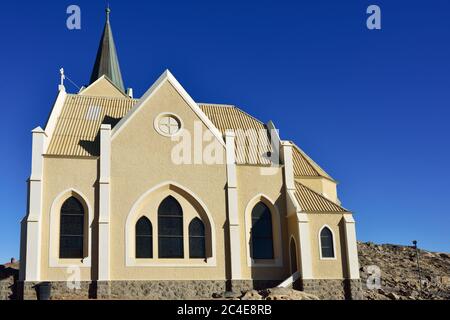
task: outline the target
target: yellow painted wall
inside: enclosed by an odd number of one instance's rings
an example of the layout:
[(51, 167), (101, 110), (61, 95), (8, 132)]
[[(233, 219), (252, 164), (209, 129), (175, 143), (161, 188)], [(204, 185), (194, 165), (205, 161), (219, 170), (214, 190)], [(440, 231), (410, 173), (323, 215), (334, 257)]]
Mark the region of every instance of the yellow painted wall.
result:
[[(68, 279), (67, 266), (81, 266), (80, 261), (76, 260), (62, 260), (58, 259), (60, 264), (67, 267), (50, 268), (49, 263), (50, 248), (49, 244), (50, 238), (50, 233), (53, 233), (55, 240), (53, 244), (56, 249), (52, 253), (57, 255), (59, 248), (59, 219), (55, 222), (53, 230), (50, 230), (50, 216), (52, 205), (55, 202), (56, 216), (59, 218), (59, 212), (63, 201), (54, 202), (62, 194), (61, 201), (70, 196), (66, 191), (73, 189), (84, 195), (92, 208), (95, 208), (95, 186), (97, 178), (97, 169), (98, 161), (95, 159), (69, 159), (50, 157), (45, 157), (44, 166), (43, 205), (43, 209), (41, 229), (42, 238), (41, 255), (41, 278), (47, 280), (58, 280), (62, 281)], [(81, 280), (87, 280), (91, 279), (91, 268), (81, 267), (80, 272)], [(93, 252), (95, 252), (97, 244), (92, 242)]]
[[(343, 217), (342, 214), (309, 214), (308, 218), (309, 218), (312, 252), (313, 272), (313, 276), (318, 279), (342, 279), (345, 277), (345, 273), (347, 269), (346, 264), (344, 229), (343, 231), (342, 221)], [(334, 236), (335, 252), (335, 259), (320, 259), (319, 232), (324, 225), (329, 226), (333, 232)]]

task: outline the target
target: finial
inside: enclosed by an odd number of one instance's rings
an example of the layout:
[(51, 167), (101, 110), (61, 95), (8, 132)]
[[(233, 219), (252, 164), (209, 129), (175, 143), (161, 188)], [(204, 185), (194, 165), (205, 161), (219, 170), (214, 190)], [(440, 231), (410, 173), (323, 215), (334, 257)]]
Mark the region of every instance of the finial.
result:
[(107, 7), (105, 11), (106, 11), (107, 21), (109, 21), (110, 14), (111, 10), (109, 6), (109, 2), (108, 1)]

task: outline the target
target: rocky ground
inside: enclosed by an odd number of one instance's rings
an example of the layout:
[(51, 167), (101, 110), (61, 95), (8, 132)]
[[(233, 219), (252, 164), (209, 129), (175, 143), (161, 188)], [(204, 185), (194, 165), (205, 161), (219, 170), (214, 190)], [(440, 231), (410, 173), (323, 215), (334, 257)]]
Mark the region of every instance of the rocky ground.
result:
[[(413, 247), (387, 244), (381, 245), (370, 243), (358, 243), (358, 250), (361, 269), (361, 277), (365, 298), (371, 300), (387, 299), (396, 300), (419, 299), (430, 299), (435, 300), (446, 299), (450, 299), (450, 254), (431, 252), (423, 250), (419, 250), (419, 261), (422, 286), (420, 287), (416, 252)], [(381, 288), (370, 290), (367, 286), (367, 279), (373, 271), (369, 266), (379, 266), (381, 273)], [(374, 282), (369, 279), (369, 284)]]
[[(358, 243), (358, 250), (361, 269), (361, 279), (365, 299), (372, 300), (408, 300), (415, 299), (450, 300), (450, 253), (439, 253), (420, 250), (419, 255), (420, 271), (422, 282), (420, 287), (416, 251), (413, 247), (387, 244), (381, 245), (370, 243)], [(315, 296), (291, 289), (276, 288), (257, 291), (252, 290), (242, 294), (225, 293), (215, 298), (230, 299), (255, 300), (317, 300)], [(0, 265), (0, 299), (14, 299), (12, 292), (14, 281), (18, 275), (18, 263)], [(381, 288), (369, 288), (371, 284), (376, 284), (374, 271), (379, 267)]]

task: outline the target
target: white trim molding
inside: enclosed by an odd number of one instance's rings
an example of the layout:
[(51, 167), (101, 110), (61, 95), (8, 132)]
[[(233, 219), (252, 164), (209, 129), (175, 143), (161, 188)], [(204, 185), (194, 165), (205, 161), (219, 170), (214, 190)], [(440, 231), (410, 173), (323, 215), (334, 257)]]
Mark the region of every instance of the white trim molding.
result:
[(356, 234), (355, 221), (352, 214), (348, 213), (343, 215), (343, 217), (345, 224), (346, 251), (348, 271), (348, 275), (350, 279), (360, 279), (358, 256)]
[(44, 130), (40, 126), (32, 130), (32, 158), (31, 173), (29, 181), (28, 205), (26, 233), (25, 281), (40, 281), (41, 250), (41, 240), (42, 200), (44, 160), (43, 156), (45, 149), (46, 141), (47, 137)]
[(294, 175), (293, 162), (293, 158), (292, 151), (293, 145), (291, 142), (287, 141), (281, 141), (281, 148), (282, 150), (281, 155), (284, 165), (284, 178), (285, 186), (288, 191), (295, 190)]
[[(73, 188), (69, 188), (56, 196), (52, 203), (49, 214), (49, 267), (54, 268), (66, 268), (73, 265), (81, 267), (91, 267), (92, 251), (92, 226), (94, 218), (94, 213), (92, 207), (89, 202), (87, 197), (81, 192)], [(87, 246), (86, 256), (82, 259), (60, 259), (59, 256), (60, 216), (61, 207), (65, 200), (66, 200), (72, 196), (75, 197), (82, 205), (86, 215), (88, 224), (85, 230), (84, 240)]]
[[(173, 181), (165, 181), (149, 189), (140, 196), (134, 203), (126, 219), (124, 234), (125, 238), (125, 263), (126, 267), (190, 267), (194, 268), (205, 267), (217, 267), (216, 238), (216, 229), (212, 215), (203, 201), (194, 193), (190, 190)], [(211, 252), (205, 261), (201, 259), (190, 259), (186, 256), (185, 259), (169, 259), (171, 260), (155, 258), (155, 250), (153, 250), (153, 258), (139, 260), (135, 258), (135, 223), (138, 217), (144, 216), (149, 216), (139, 211), (140, 206), (152, 193), (157, 193), (165, 188), (169, 189), (178, 196), (182, 197), (196, 207), (200, 208), (205, 217), (201, 220), (205, 224), (205, 228), (209, 227), (210, 237)], [(153, 243), (154, 249), (157, 244), (155, 240), (158, 236), (156, 231), (158, 222), (150, 219), (153, 229)], [(186, 199), (183, 194), (177, 192), (177, 189), (187, 194), (191, 199)]]
[(225, 131), (226, 155), (227, 181), (227, 197), (229, 237), (230, 239), (229, 250), (230, 250), (229, 254), (231, 262), (231, 280), (238, 280), (242, 279), (241, 262), (241, 232), (239, 220), (238, 205), (237, 180), (235, 150), (235, 133), (230, 130)]
[(60, 115), (62, 111), (67, 95), (67, 94), (64, 87), (63, 86), (64, 89), (59, 91), (58, 95), (54, 104), (52, 110), (48, 119), (45, 127), (45, 131), (49, 139), (46, 141), (44, 149), (44, 153), (47, 152), (48, 146), (48, 145), (55, 130), (58, 118)]
[[(245, 231), (246, 239), (246, 247), (247, 265), (250, 267), (281, 267), (283, 264), (282, 235), (280, 213), (274, 201), (270, 199), (270, 197), (261, 193), (251, 199), (248, 203), (245, 210), (245, 223), (246, 233)], [(251, 219), (252, 210), (258, 202), (263, 202), (269, 209), (271, 213), (272, 223), (272, 227), (274, 258), (269, 260), (257, 261), (251, 258), (251, 249), (250, 247), (251, 237), (252, 217)]]
[[(336, 244), (336, 238), (333, 230), (329, 225), (325, 224), (319, 229), (318, 234), (318, 238), (319, 254), (320, 260), (335, 260), (337, 259)], [(326, 227), (329, 231), (330, 230), (332, 237), (333, 253), (333, 257), (323, 257), (322, 254), (321, 231), (322, 232), (324, 228), (325, 229)]]
[(107, 124), (102, 124), (100, 130), (100, 166), (99, 189), (99, 213), (98, 230), (99, 234), (98, 253), (98, 280), (102, 281), (106, 281), (110, 280), (110, 181), (111, 159), (111, 125)]
[(302, 279), (314, 279), (313, 275), (311, 247), (310, 234), (309, 219), (307, 213), (297, 213), (297, 220), (299, 236), (300, 265), (301, 269)]

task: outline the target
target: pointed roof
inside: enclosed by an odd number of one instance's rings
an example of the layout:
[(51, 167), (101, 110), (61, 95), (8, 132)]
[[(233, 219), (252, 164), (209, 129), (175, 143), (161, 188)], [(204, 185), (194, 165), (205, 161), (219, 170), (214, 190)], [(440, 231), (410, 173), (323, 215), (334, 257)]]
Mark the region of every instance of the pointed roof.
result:
[(90, 85), (91, 84), (104, 75), (110, 79), (115, 85), (123, 91), (125, 90), (120, 69), (119, 62), (113, 37), (109, 15), (110, 17), (110, 11), (109, 6), (106, 10), (106, 21), (104, 29), (98, 50), (95, 62), (90, 81)]

